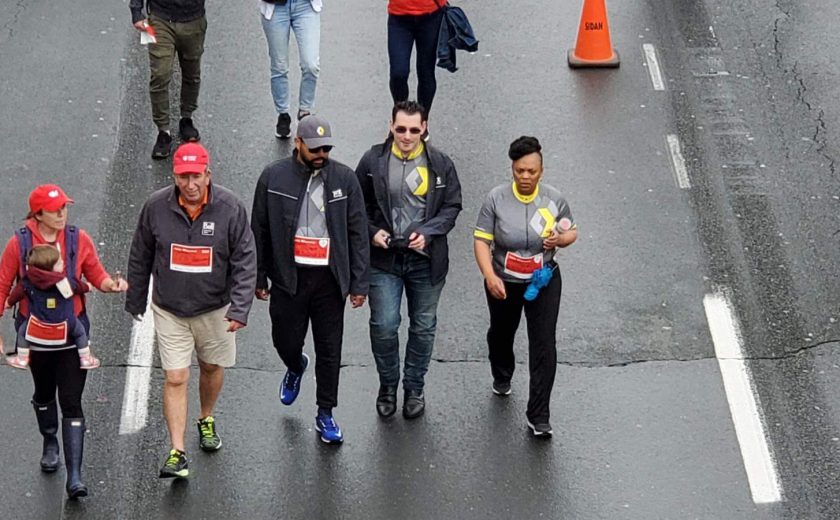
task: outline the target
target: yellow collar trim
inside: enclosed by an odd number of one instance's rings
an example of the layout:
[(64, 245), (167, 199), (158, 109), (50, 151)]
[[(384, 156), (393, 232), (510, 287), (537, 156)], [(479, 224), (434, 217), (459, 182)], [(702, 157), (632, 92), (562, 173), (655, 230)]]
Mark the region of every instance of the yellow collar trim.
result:
[(539, 183), (536, 187), (533, 193), (529, 195), (523, 195), (518, 192), (515, 182), (513, 182), (512, 187), (513, 193), (517, 200), (525, 204), (528, 204), (534, 201), (534, 199), (538, 196), (539, 190)]
[(424, 152), (425, 146), (423, 142), (421, 141), (416, 149), (410, 153), (406, 156), (398, 147), (393, 141), (391, 150), (394, 155), (398, 158), (402, 160), (413, 160), (417, 158), (420, 154)]

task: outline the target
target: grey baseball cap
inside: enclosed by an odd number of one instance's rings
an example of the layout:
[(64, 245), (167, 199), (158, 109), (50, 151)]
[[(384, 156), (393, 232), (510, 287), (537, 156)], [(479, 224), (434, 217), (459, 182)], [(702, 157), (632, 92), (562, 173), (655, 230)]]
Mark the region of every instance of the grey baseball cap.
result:
[(324, 146), (334, 146), (330, 124), (323, 118), (316, 115), (308, 115), (299, 121), (296, 132), (296, 136), (302, 140), (308, 149), (317, 148)]

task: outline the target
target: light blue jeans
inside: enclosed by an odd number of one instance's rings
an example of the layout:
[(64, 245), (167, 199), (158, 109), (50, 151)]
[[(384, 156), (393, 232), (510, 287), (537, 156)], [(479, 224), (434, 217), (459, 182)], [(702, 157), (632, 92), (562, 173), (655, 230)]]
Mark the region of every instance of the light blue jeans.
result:
[(316, 87), (319, 73), (320, 13), (314, 11), (309, 0), (288, 0), (285, 5), (276, 5), (270, 20), (259, 14), (268, 44), (271, 67), (271, 89), (277, 114), (290, 113), (288, 70), (289, 72), (289, 50), (290, 30), (294, 31), (300, 55), (301, 78), (299, 96), (299, 110), (310, 112), (314, 109)]
[(403, 389), (422, 391), (424, 387), (424, 377), (427, 372), (432, 354), (436, 329), (436, 311), (445, 281), (431, 284), (431, 270), (429, 260), (413, 253), (397, 254), (392, 273), (374, 268), (370, 269), (369, 305), (371, 310), (370, 321), (370, 335), (372, 350), (382, 386), (397, 386), (400, 378), (400, 348), (398, 332), (401, 320), (400, 308), (403, 290), (406, 294), (409, 321), (408, 336), (406, 347), (403, 384)]

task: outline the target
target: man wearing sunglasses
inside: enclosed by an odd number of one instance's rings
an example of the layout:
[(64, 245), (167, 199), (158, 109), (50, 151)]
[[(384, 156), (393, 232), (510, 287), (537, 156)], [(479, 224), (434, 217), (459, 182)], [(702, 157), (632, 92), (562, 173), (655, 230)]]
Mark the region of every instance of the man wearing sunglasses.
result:
[(405, 290), (410, 321), (403, 374), (403, 417), (413, 419), (422, 415), (425, 409), (424, 380), (432, 354), (436, 327), (436, 309), (444, 285), (449, 263), (447, 238), (461, 209), (461, 191), (456, 169), (448, 156), (421, 140), (427, 129), (426, 110), (415, 101), (400, 101), (393, 107), (390, 125), (391, 134), (385, 142), (374, 146), (363, 156), (355, 172), (364, 193), (371, 243), (370, 304), (370, 339), (380, 381), (376, 410), (381, 417), (389, 417), (397, 411), (397, 388), (400, 378), (399, 335), (401, 298)]
[(369, 237), (362, 193), (352, 169), (328, 158), (334, 143), (329, 122), (317, 116), (308, 115), (298, 124), (294, 155), (265, 167), (256, 187), (252, 215), (252, 225), (257, 247), (257, 299), (268, 300), (274, 346), (287, 369), (280, 388), (280, 401), (290, 406), (298, 396), (303, 375), (309, 366), (309, 358), (303, 351), (305, 336), (311, 320), (314, 339), (317, 413), (315, 426), (323, 443), (336, 444), (343, 442), (343, 433), (331, 413), (337, 402), (345, 302), (349, 294), (352, 308), (363, 306), (368, 290)]

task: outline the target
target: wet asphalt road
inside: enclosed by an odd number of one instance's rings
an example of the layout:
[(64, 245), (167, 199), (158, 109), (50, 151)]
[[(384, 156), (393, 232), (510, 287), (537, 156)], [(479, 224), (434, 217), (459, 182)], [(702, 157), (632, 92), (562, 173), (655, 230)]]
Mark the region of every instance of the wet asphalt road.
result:
[[(440, 71), (431, 125), (433, 142), (453, 156), (464, 188), (464, 212), (451, 236), (452, 268), (442, 300), (435, 356), (427, 381), (427, 415), (419, 421), (379, 421), (372, 406), (378, 384), (367, 341), (367, 309), (347, 310), (340, 405), (335, 411), (347, 438), (340, 448), (321, 446), (314, 431), (314, 382), (309, 378), (296, 405), (282, 408), (275, 395), (283, 367), (269, 344), (267, 306), (256, 302), (248, 328), (239, 335), (239, 365), (229, 373), (216, 415), (226, 447), (211, 457), (191, 448), (191, 479), (185, 483), (160, 482), (155, 478), (167, 446), (160, 401), (161, 371), (152, 370), (148, 425), (137, 434), (118, 435), (132, 324), (117, 296), (91, 297), (94, 347), (106, 366), (90, 374), (85, 403), (89, 432), (84, 473), (93, 495), (79, 504), (63, 500), (63, 472), (45, 477), (37, 469), (38, 440), (30, 406), (30, 375), (5, 368), (0, 376), (3, 485), (0, 497), (0, 518), (478, 518), (837, 518), (840, 469), (837, 333), (838, 183), (835, 173), (838, 122), (836, 37), (829, 33), (838, 17), (827, 2), (680, 2), (678, 8), (663, 0), (609, 5), (614, 45), (622, 54), (622, 68), (614, 71), (569, 71), (564, 51), (573, 44), (579, 13), (578, 3), (462, 1), (481, 40), (480, 53), (459, 56), (459, 73)], [(0, 182), (0, 220), (9, 236), (26, 212), (26, 195), (36, 183), (58, 181), (76, 201), (71, 219), (92, 233), (109, 270), (123, 268), (139, 205), (149, 192), (170, 182), (167, 164), (148, 159), (154, 136), (146, 90), (147, 64), (124, 3), (80, 0), (69, 10), (24, 0), (0, 3)], [(552, 402), (553, 441), (536, 443), (525, 430), (526, 369), (520, 364), (510, 400), (492, 397), (484, 341), (488, 314), (471, 251), (471, 228), (484, 193), (508, 177), (507, 144), (520, 134), (537, 135), (546, 147), (546, 181), (563, 190), (581, 227), (579, 242), (561, 254), (564, 288), (558, 340), (558, 375)], [(274, 139), (265, 42), (253, 2), (211, 2), (201, 101), (195, 119), (213, 159), (214, 180), (233, 189), (248, 203), (262, 166), (289, 153), (290, 145)], [(332, 121), (339, 143), (331, 156), (354, 167), (364, 150), (385, 135), (390, 102), (387, 84), (384, 1), (358, 0), (324, 7), (318, 112)], [(754, 504), (703, 308), (704, 295), (726, 286), (736, 311), (782, 488), (781, 503)], [(677, 188), (665, 135), (679, 135), (693, 187)], [(641, 44), (655, 44), (666, 83), (665, 92), (653, 92)], [(523, 336), (516, 347), (520, 362), (526, 359)], [(11, 341), (11, 327), (5, 319), (2, 336)]]

